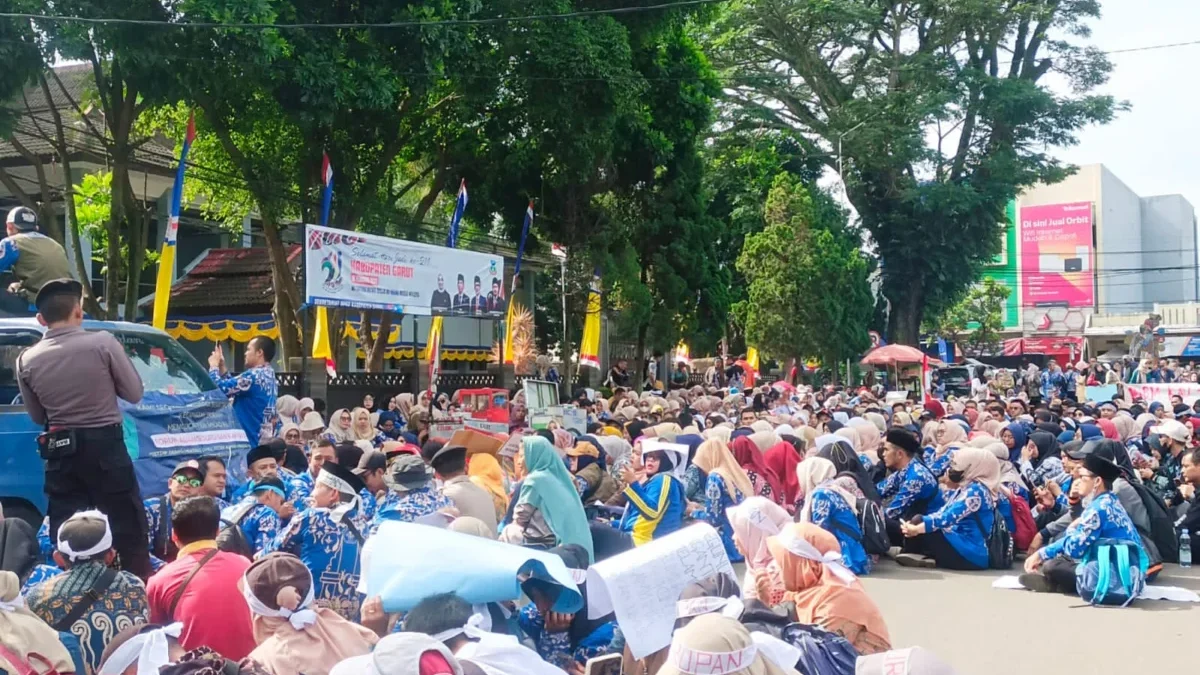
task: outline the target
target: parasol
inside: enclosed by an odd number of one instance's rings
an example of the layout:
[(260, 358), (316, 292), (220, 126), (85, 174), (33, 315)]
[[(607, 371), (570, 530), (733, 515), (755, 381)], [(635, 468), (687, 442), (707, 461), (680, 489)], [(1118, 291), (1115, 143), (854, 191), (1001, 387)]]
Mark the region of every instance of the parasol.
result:
[(930, 367), (940, 367), (945, 365), (943, 362), (933, 357), (928, 357), (925, 353), (914, 347), (897, 344), (892, 344), (875, 348), (869, 351), (860, 362), (863, 365), (886, 366), (895, 366), (899, 364), (920, 364), (927, 358)]

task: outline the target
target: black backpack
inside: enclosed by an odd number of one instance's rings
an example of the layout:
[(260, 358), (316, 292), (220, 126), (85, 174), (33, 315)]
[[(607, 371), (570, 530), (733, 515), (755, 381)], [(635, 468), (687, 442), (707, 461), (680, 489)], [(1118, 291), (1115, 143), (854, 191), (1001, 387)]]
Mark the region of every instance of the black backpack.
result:
[(890, 542), (887, 532), (883, 513), (881, 507), (876, 503), (864, 498), (856, 500), (856, 506), (859, 523), (859, 531), (855, 531), (835, 520), (830, 520), (829, 525), (862, 544), (864, 550), (867, 554), (882, 555), (886, 554), (890, 547)]
[(1150, 532), (1145, 532), (1138, 528), (1140, 533), (1153, 541), (1163, 562), (1172, 563), (1178, 563), (1179, 557), (1179, 544), (1172, 516), (1163, 498), (1137, 479), (1127, 481), (1139, 495), (1146, 510), (1150, 523)]
[(1006, 522), (997, 507), (994, 511), (993, 525), (990, 532), (985, 529), (978, 511), (971, 514), (983, 535), (988, 554), (988, 566), (992, 569), (1006, 570), (1011, 568), (1014, 558), (1014, 545), (1012, 537), (1007, 528)]
[(241, 523), (249, 514), (258, 503), (254, 502), (245, 505), (240, 513), (236, 513), (234, 519), (221, 518), (220, 530), (216, 538), (218, 550), (235, 554), (253, 560), (256, 551), (246, 537), (241, 527)]

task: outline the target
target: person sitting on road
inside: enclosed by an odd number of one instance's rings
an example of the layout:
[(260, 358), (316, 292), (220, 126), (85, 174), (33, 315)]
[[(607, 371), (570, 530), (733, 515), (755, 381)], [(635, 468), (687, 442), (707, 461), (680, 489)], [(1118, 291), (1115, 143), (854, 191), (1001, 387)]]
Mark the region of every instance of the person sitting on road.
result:
[(771, 606), (779, 604), (785, 592), (780, 572), (767, 545), (768, 537), (779, 534), (783, 527), (791, 524), (792, 519), (783, 508), (766, 498), (754, 496), (748, 498), (739, 505), (726, 511), (733, 533), (735, 545), (745, 559), (746, 569), (742, 590), (744, 599), (757, 599)]
[(1110, 542), (1133, 548), (1142, 580), (1147, 570), (1149, 562), (1136, 527), (1113, 490), (1114, 483), (1121, 474), (1121, 467), (1102, 452), (1094, 450), (1083, 459), (1084, 466), (1077, 470), (1072, 490), (1091, 500), (1085, 507), (1081, 516), (1069, 526), (1064, 537), (1030, 555), (1024, 563), (1025, 573), (1019, 576), (1020, 585), (1036, 592), (1058, 592), (1073, 594), (1077, 592), (1077, 564), (1094, 557), (1097, 546)]
[(836, 537), (842, 552), (844, 564), (856, 574), (864, 575), (870, 572), (871, 562), (862, 544), (862, 533), (856, 506), (857, 498), (836, 482), (836, 468), (830, 460), (819, 457), (812, 457), (799, 464), (796, 469), (804, 504), (799, 515), (799, 522), (810, 522), (828, 531)]
[(950, 501), (936, 512), (901, 524), (904, 536), (912, 539), (917, 552), (897, 554), (896, 561), (903, 566), (920, 567), (937, 567), (960, 570), (982, 570), (988, 568), (989, 556), (987, 542), (997, 511), (1001, 475), (999, 461), (990, 451), (977, 448), (965, 447), (955, 452), (946, 474), (947, 478), (958, 489), (948, 494)]
[(694, 519), (704, 521), (716, 528), (721, 536), (727, 555), (731, 562), (742, 562), (743, 557), (736, 545), (729, 515), (731, 510), (753, 494), (752, 483), (725, 443), (719, 439), (710, 439), (701, 443), (695, 454), (693, 464), (705, 473), (704, 504), (694, 509), (691, 514)]
[(44, 284), (52, 280), (73, 277), (71, 267), (64, 248), (53, 239), (39, 232), (37, 215), (32, 209), (21, 206), (9, 211), (6, 220), (6, 237), (0, 241), (0, 274), (10, 273), (17, 279), (8, 285), (7, 291), (0, 291), (0, 311), (19, 316), (33, 316), (36, 312), (32, 306), (38, 292)]
[(901, 546), (907, 543), (902, 533), (900, 523), (916, 516), (923, 516), (942, 507), (944, 501), (939, 488), (937, 479), (925, 463), (921, 454), (921, 447), (917, 438), (906, 429), (892, 428), (887, 431), (884, 447), (883, 461), (890, 474), (876, 486), (882, 502), (890, 542), (894, 546)]

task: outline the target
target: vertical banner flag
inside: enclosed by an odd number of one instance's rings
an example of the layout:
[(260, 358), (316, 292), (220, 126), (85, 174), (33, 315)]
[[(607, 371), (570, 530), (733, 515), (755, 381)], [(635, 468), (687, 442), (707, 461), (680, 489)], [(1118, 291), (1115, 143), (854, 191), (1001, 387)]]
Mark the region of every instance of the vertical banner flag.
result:
[(753, 369), (757, 372), (760, 368), (759, 359), (759, 355), (757, 349), (753, 347), (748, 347), (747, 352), (746, 361), (752, 369)]
[(597, 269), (594, 274), (588, 297), (584, 327), (580, 350), (579, 362), (581, 366), (589, 366), (599, 369), (600, 365), (599, 355), (600, 339), (600, 323), (601, 303), (599, 270)]
[(152, 319), (152, 325), (161, 330), (165, 330), (172, 278), (175, 264), (175, 254), (187, 157), (196, 134), (195, 129), (194, 113), (189, 118), (186, 134), (178, 165), (171, 197), (169, 218), (159, 259)]
[(534, 216), (533, 201), (531, 200), (527, 208), (521, 237), (519, 243), (513, 276), (510, 289), (507, 315), (505, 325), (506, 334), (503, 349), (503, 365), (514, 365), (513, 341), (514, 333), (514, 313), (513, 298), (515, 294), (522, 263), (524, 249)]
[[(317, 306), (315, 312), (314, 337), (312, 355), (313, 359), (323, 359), (327, 373), (330, 378), (336, 377), (336, 364), (333, 358), (331, 341), (329, 335), (329, 325), (327, 308), (323, 306)], [(320, 226), (327, 226), (332, 202), (333, 170), (328, 155), (323, 153), (321, 174), (323, 183), (323, 190)]]
[[(440, 373), (440, 346), (442, 341), (443, 327), (443, 316), (436, 316), (432, 318), (427, 342), (427, 358), (429, 362), (429, 393), (432, 398), (435, 390), (437, 378)], [(456, 248), (459, 229), (468, 201), (468, 194), (464, 179), (462, 179), (456, 200), (455, 208), (452, 217), (446, 243), (447, 248)]]
[[(929, 357), (926, 353), (922, 359), (922, 385), (924, 392), (924, 400), (928, 401), (933, 398), (931, 375), (931, 371), (929, 365)], [(894, 386), (899, 390), (899, 381)]]

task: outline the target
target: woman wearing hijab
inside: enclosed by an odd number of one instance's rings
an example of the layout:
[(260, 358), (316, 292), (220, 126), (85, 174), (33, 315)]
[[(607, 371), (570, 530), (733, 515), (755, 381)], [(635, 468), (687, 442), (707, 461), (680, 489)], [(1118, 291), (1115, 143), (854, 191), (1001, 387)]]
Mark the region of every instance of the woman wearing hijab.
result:
[(1029, 437), (1030, 441), (1022, 450), (1019, 462), (1020, 471), (1031, 484), (1036, 487), (1042, 487), (1049, 481), (1059, 482), (1065, 473), (1061, 458), (1061, 451), (1058, 439), (1049, 433), (1042, 431), (1034, 431)]
[(732, 527), (728, 519), (727, 510), (740, 504), (751, 494), (752, 484), (725, 444), (718, 439), (710, 439), (701, 444), (695, 454), (694, 464), (702, 470), (707, 477), (703, 496), (703, 506), (693, 511), (691, 515), (695, 519), (709, 523), (719, 532), (727, 555), (731, 562), (742, 562), (743, 558), (734, 541)]
[[(522, 589), (532, 601), (518, 611), (518, 625), (532, 641), (538, 654), (548, 663), (569, 672), (582, 668), (588, 660), (620, 651), (624, 639), (612, 613), (590, 619), (587, 604), (586, 582), (577, 584), (584, 601), (583, 606), (573, 614), (557, 614), (550, 611), (561, 589), (557, 584), (537, 577), (522, 584)], [(585, 578), (589, 562), (587, 551), (577, 545), (564, 545), (548, 551), (561, 558), (572, 575)], [(547, 616), (551, 617), (551, 625), (547, 627)]]
[(780, 572), (767, 546), (767, 538), (775, 535), (792, 522), (792, 518), (778, 505), (764, 497), (750, 497), (737, 506), (726, 511), (738, 551), (743, 555), (746, 566), (746, 571), (742, 589), (744, 599), (757, 599), (772, 607), (779, 604), (785, 591)]
[(794, 516), (801, 505), (802, 499), (796, 475), (796, 468), (801, 463), (803, 458), (791, 443), (785, 441), (781, 441), (767, 450), (763, 457), (764, 463), (779, 480), (782, 491), (782, 505), (788, 513)]
[(631, 464), (632, 456), (632, 445), (621, 435), (615, 435), (604, 433), (595, 437), (606, 457), (605, 464), (610, 475), (616, 483), (619, 491), (625, 487), (620, 483), (622, 470)]
[(1016, 532), (1016, 524), (1013, 513), (1012, 500), (1019, 499), (1029, 503), (1029, 493), (1021, 475), (1008, 459), (1008, 448), (1001, 442), (994, 439), (982, 439), (977, 443), (972, 443), (972, 447), (977, 447), (992, 453), (997, 459), (1000, 465), (1000, 486), (998, 493), (1002, 498), (998, 500), (997, 509), (1005, 521), (1010, 533)]
[(501, 540), (520, 545), (553, 543), (551, 545), (577, 544), (583, 547), (592, 559), (592, 540), (586, 516), (570, 473), (552, 445), (542, 437), (534, 435), (523, 438), (524, 461), (529, 472), (522, 482), (514, 511), (513, 523), (506, 527), (501, 536)]
[(835, 482), (837, 471), (831, 461), (815, 456), (799, 465), (796, 471), (803, 500), (803, 507), (799, 516), (799, 522), (810, 522), (828, 531), (837, 538), (842, 554), (844, 564), (857, 574), (864, 575), (870, 572), (871, 562), (862, 544), (862, 531), (857, 517), (856, 498)]
[(25, 606), (20, 594), (21, 584), (17, 575), (10, 571), (0, 571), (0, 645), (13, 653), (19, 659), (25, 659), (27, 664), (8, 662), (4, 655), (0, 653), (0, 670), (10, 673), (21, 673), (24, 665), (32, 666), (36, 672), (52, 669), (60, 673), (77, 672), (84, 675), (81, 662), (79, 671), (70, 654), (60, 641), (58, 633)]
[(374, 427), (371, 420), (371, 413), (363, 407), (353, 409), (351, 415), (352, 419), (351, 436), (351, 441), (366, 441), (371, 443), (375, 447), (379, 447), (389, 439)]
[(940, 422), (936, 434), (937, 445), (932, 452), (926, 451), (925, 461), (935, 476), (939, 478), (946, 473), (954, 454), (967, 443), (969, 431), (965, 421), (947, 418)]
[(704, 442), (704, 436), (697, 434), (681, 434), (676, 437), (674, 442), (687, 446), (689, 453), (689, 462), (684, 474), (685, 496), (688, 501), (698, 503), (704, 499), (705, 485), (705, 476), (702, 470), (695, 465), (694, 459), (700, 444)]
[(1028, 428), (1024, 423), (1018, 422), (1013, 422), (1005, 427), (1001, 432), (1000, 439), (1009, 449), (1009, 461), (1015, 464), (1019, 463), (1023, 451), (1028, 442), (1029, 433)]
[(742, 468), (751, 482), (753, 489), (753, 496), (760, 496), (768, 498), (784, 507), (783, 498), (784, 490), (781, 482), (771, 469), (766, 465), (764, 455), (747, 435), (733, 439), (730, 445), (730, 449), (737, 462)]
[(879, 451), (881, 443), (881, 433), (873, 423), (863, 417), (857, 417), (850, 420), (849, 426), (855, 430), (860, 440), (860, 445), (855, 447), (861, 457), (865, 459), (866, 463), (873, 465), (879, 461)]
[(572, 448), (567, 451), (567, 461), (571, 472), (574, 476), (575, 487), (583, 503), (606, 502), (618, 492), (617, 483), (605, 468), (605, 456), (598, 447), (599, 440), (592, 436), (585, 436)]
[(880, 503), (881, 499), (876, 486), (870, 479), (867, 471), (846, 441), (839, 440), (823, 445), (816, 455), (832, 462), (837, 472), (836, 482), (845, 489), (859, 498), (865, 498), (876, 503)]
[[(689, 675), (701, 672), (720, 672), (724, 675), (797, 675), (794, 668), (781, 667), (768, 658), (766, 651), (759, 649), (747, 628), (737, 620), (717, 614), (705, 614), (696, 618), (685, 627), (675, 632), (665, 663), (657, 671), (658, 675)], [(707, 662), (730, 663), (729, 668), (717, 671), (709, 669), (697, 670), (697, 662), (700, 658)], [(738, 668), (732, 664), (742, 664)]]
[(837, 539), (830, 533), (811, 523), (798, 523), (786, 526), (781, 534), (768, 539), (768, 546), (780, 570), (786, 590), (784, 600), (795, 604), (796, 621), (813, 625), (842, 636), (863, 656), (889, 650), (891, 646), (889, 633), (880, 611), (855, 576), (841, 561), (841, 553)]
[(912, 544), (926, 555), (904, 553), (897, 556), (897, 562), (903, 566), (926, 567), (938, 567), (961, 570), (987, 570), (989, 558), (987, 542), (997, 510), (997, 496), (1000, 486), (1000, 463), (990, 451), (966, 446), (955, 453), (946, 476), (957, 489), (946, 496), (950, 499), (941, 509), (912, 522), (901, 522), (901, 528), (905, 537), (916, 540)]
[(626, 486), (622, 493), (627, 501), (626, 511), (621, 520), (620, 529), (631, 536), (635, 546), (639, 546), (678, 530), (682, 527), (686, 504), (683, 482), (672, 473), (680, 463), (686, 461), (686, 454), (671, 452), (661, 446), (650, 445), (650, 449), (641, 452), (640, 472), (644, 475), (639, 478), (639, 467), (636, 461), (625, 469), (622, 475), (622, 481)]
[(508, 507), (508, 489), (503, 471), (496, 456), (485, 452), (472, 454), (468, 458), (467, 473), (471, 482), (487, 491), (492, 498), (497, 516), (497, 522), (502, 521)]
[(254, 637), (258, 645), (248, 658), (261, 664), (274, 675), (327, 675), (336, 664), (345, 659), (369, 653), (379, 639), (373, 631), (351, 622), (329, 609), (319, 607), (314, 601), (314, 585), (310, 571), (300, 559), (290, 554), (271, 553), (253, 563), (243, 576), (242, 591), (251, 612)]
[(352, 427), (353, 425), (353, 418), (348, 409), (338, 409), (330, 418), (330, 423), (325, 435), (336, 444), (344, 442), (351, 442), (355, 439)]

